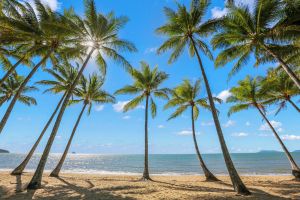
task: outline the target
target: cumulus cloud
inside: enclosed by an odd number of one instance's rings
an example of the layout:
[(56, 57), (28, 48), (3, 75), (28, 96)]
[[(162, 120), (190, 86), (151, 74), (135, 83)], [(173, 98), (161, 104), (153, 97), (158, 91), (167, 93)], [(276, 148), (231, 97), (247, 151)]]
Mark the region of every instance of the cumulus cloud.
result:
[(201, 122), (201, 124), (199, 125), (204, 126), (213, 126), (214, 124), (214, 122), (213, 121), (209, 121), (207, 122)]
[(223, 126), (226, 128), (233, 126), (237, 123), (236, 122), (232, 120), (228, 120)]
[[(124, 106), (130, 101), (118, 101), (117, 103), (112, 105), (114, 110), (114, 111), (119, 112), (123, 112)], [(137, 109), (144, 109), (144, 106), (140, 105), (135, 108)]]
[(131, 116), (127, 115), (122, 118), (123, 119), (127, 120), (131, 118)]
[(248, 120), (245, 124), (246, 126), (250, 126), (251, 124)]
[[(279, 132), (282, 132), (283, 131), (282, 124), (281, 122), (273, 120), (270, 121), (271, 124), (274, 128), (275, 129)], [(259, 129), (261, 131), (271, 131), (271, 130), (268, 124), (266, 123), (262, 125), (261, 125)]]
[(150, 47), (152, 48), (147, 48), (144, 53), (147, 54), (151, 53), (155, 53), (156, 52), (158, 48), (156, 47)]
[(242, 132), (238, 132), (240, 133), (235, 133), (231, 134), (232, 136), (237, 137), (245, 137), (249, 135), (248, 133)]
[(217, 97), (221, 99), (221, 100), (225, 102), (227, 99), (227, 98), (231, 96), (231, 92), (230, 94), (229, 90), (224, 90), (218, 94)]
[(97, 105), (96, 107), (95, 105), (95, 110), (98, 112), (103, 110), (104, 109), (104, 105)]
[(163, 125), (158, 125), (158, 128), (163, 129), (161, 128), (165, 128), (165, 126)]
[(300, 136), (296, 135), (283, 135), (281, 136), (282, 140), (300, 140)]
[(220, 18), (224, 16), (228, 13), (228, 9), (227, 8), (223, 8), (223, 9), (219, 7), (215, 7), (211, 9), (212, 18)]
[[(187, 136), (192, 135), (192, 131), (190, 130), (183, 130), (179, 132), (176, 134), (182, 136)], [(196, 131), (196, 135), (200, 134), (201, 133), (197, 133)]]

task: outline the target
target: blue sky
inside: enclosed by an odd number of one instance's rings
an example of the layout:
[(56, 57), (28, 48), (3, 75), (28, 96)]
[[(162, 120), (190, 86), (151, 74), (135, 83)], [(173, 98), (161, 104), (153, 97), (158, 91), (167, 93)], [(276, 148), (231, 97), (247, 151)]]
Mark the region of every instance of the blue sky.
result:
[[(130, 0), (126, 1), (116, 0), (96, 0), (97, 7), (100, 12), (106, 13), (112, 10), (118, 15), (126, 15), (130, 20), (124, 29), (120, 32), (120, 37), (132, 41), (138, 49), (138, 53), (124, 54), (133, 66), (138, 67), (141, 60), (148, 62), (152, 66), (158, 65), (159, 69), (169, 74), (170, 78), (165, 82), (164, 87), (174, 87), (184, 79), (194, 80), (200, 77), (200, 73), (196, 60), (185, 53), (172, 66), (167, 63), (169, 53), (157, 56), (155, 52), (165, 39), (155, 34), (154, 30), (166, 21), (163, 11), (163, 6), (176, 7), (173, 0)], [(138, 153), (143, 153), (144, 135), (143, 129), (144, 123), (144, 110), (143, 105), (136, 109), (127, 113), (122, 113), (122, 105), (132, 97), (124, 95), (117, 97), (117, 103), (113, 105), (102, 105), (94, 106), (90, 116), (84, 115), (72, 144), (71, 150), (80, 153)], [(61, 95), (43, 94), (44, 87), (40, 87), (40, 91), (31, 94), (38, 100), (38, 105), (29, 107), (18, 103), (15, 108), (4, 130), (0, 136), (0, 147), (15, 152), (26, 153), (35, 141), (59, 100)], [(243, 111), (228, 118), (227, 114), (230, 104), (218, 104), (217, 107), (220, 111), (220, 119), (227, 144), (230, 152), (256, 152), (263, 149), (280, 150), (280, 146), (256, 110)], [(158, 117), (149, 121), (149, 131), (150, 153), (195, 153), (191, 135), (191, 122), (188, 111), (181, 117), (167, 122), (167, 118), (173, 110), (163, 111), (162, 107), (166, 102), (157, 99), (158, 109)], [(228, 90), (247, 75), (255, 76), (265, 74), (267, 67), (273, 66), (274, 64), (253, 68), (253, 59), (235, 76), (227, 83), (227, 75), (231, 68), (232, 64), (215, 70), (213, 62), (202, 56), (213, 93), (224, 99), (229, 95)], [(290, 150), (300, 149), (299, 142), (300, 138), (298, 113), (290, 106), (278, 115), (274, 116), (275, 107), (269, 107), (268, 116)], [(197, 134), (200, 150), (204, 153), (220, 153), (220, 147), (210, 112), (201, 109), (197, 123)], [(80, 104), (68, 108), (52, 148), (52, 152), (62, 152), (81, 108)], [(121, 67), (109, 61), (107, 80), (103, 88), (112, 93), (121, 87), (132, 82), (129, 76)], [(66, 0), (43, 0), (49, 3), (51, 7), (59, 11), (73, 6), (76, 12), (83, 15), (83, 2)], [(205, 18), (216, 17), (226, 13), (223, 1), (213, 0)], [(39, 80), (51, 78), (41, 70), (33, 78), (32, 83)], [(91, 73), (97, 70), (95, 62), (91, 61), (85, 74)], [(42, 151), (49, 135), (49, 130), (39, 147), (38, 152)], [(30, 70), (21, 66), (20, 73), (25, 75)], [(7, 103), (0, 109), (1, 115), (5, 111)], [(190, 4), (187, 0), (180, 0), (181, 3)], [(205, 96), (204, 85), (201, 95)], [(212, 55), (217, 56), (218, 49)], [(251, 4), (252, 1), (243, 1)], [(208, 43), (210, 38), (206, 38)]]

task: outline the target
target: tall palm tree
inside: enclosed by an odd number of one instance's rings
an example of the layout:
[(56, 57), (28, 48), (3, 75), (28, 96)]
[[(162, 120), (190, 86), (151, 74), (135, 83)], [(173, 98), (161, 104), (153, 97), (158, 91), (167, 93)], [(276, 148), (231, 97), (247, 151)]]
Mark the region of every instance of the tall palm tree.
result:
[(297, 54), (300, 50), (293, 45), (294, 40), (300, 37), (300, 32), (294, 30), (298, 28), (289, 26), (271, 25), (276, 24), (283, 11), (281, 0), (257, 0), (255, 3), (254, 10), (252, 13), (247, 6), (239, 5), (238, 7), (234, 5), (228, 6), (229, 12), (223, 20), (219, 33), (215, 35), (211, 42), (214, 48), (219, 48), (224, 49), (217, 57), (215, 63), (216, 66), (222, 66), (231, 61), (236, 61), (229, 76), (231, 76), (238, 72), (249, 60), (253, 53), (257, 62), (256, 65), (266, 62), (271, 61), (279, 62), (282, 68), (294, 82), (300, 90), (300, 81), (298, 77), (285, 60), (293, 55)]
[(293, 97), (298, 96), (300, 92), (294, 83), (291, 79), (289, 79), (288, 75), (281, 70), (276, 69), (274, 70), (269, 70), (267, 77), (262, 81), (262, 88), (266, 93), (266, 97), (264, 98), (268, 98), (269, 102), (273, 104), (274, 103), (278, 104), (279, 105), (276, 114), (280, 112), (283, 108), (286, 108), (287, 104), (288, 103), (289, 103), (300, 113), (300, 109), (292, 99)]
[(17, 91), (0, 122), (0, 133), (1, 133), (12, 111), (17, 100), (23, 89), (27, 84), (40, 67), (45, 64), (49, 58), (53, 64), (57, 63), (57, 53), (66, 54), (72, 51), (72, 54), (76, 53), (77, 56), (78, 54), (77, 50), (81, 44), (76, 44), (76, 40), (70, 36), (74, 36), (74, 29), (70, 27), (65, 18), (59, 14), (52, 11), (49, 7), (45, 7), (39, 0), (35, 0), (36, 10), (39, 10), (37, 15), (31, 5), (27, 1), (26, 8), (34, 21), (34, 27), (29, 27), (26, 23), (24, 26), (17, 21), (16, 21), (11, 18), (2, 23), (10, 24), (13, 29), (9, 34), (0, 34), (0, 40), (4, 40), (13, 43), (22, 43), (22, 41), (33, 41), (37, 40), (41, 41), (41, 48), (35, 50), (35, 55), (42, 57), (39, 62), (32, 68), (30, 72), (24, 80)]
[(76, 88), (74, 92), (76, 97), (80, 98), (79, 99), (73, 100), (71, 100), (71, 104), (76, 103), (82, 102), (83, 104), (81, 111), (74, 126), (70, 137), (66, 147), (58, 163), (55, 168), (51, 173), (50, 176), (54, 177), (58, 177), (60, 171), (62, 167), (69, 150), (72, 141), (83, 114), (86, 108), (88, 107), (88, 114), (90, 114), (93, 103), (101, 104), (106, 103), (113, 103), (115, 102), (115, 98), (111, 95), (102, 89), (103, 83), (104, 83), (104, 79), (99, 77), (97, 74), (92, 74), (94, 75), (90, 76), (88, 80), (83, 76), (81, 79), (79, 86)]
[(188, 80), (184, 80), (183, 83), (176, 87), (172, 92), (172, 96), (164, 108), (166, 109), (168, 108), (177, 107), (177, 108), (173, 114), (172, 114), (168, 120), (176, 118), (179, 116), (189, 108), (191, 109), (192, 129), (192, 134), (195, 148), (200, 165), (203, 171), (207, 181), (218, 181), (218, 180), (210, 171), (207, 167), (200, 153), (197, 142), (195, 130), (195, 126), (194, 124), (198, 117), (199, 113), (199, 107), (205, 108), (206, 109), (210, 109), (210, 107), (207, 102), (207, 98), (199, 98), (200, 88), (200, 80), (196, 81), (192, 86), (192, 83)]
[(260, 114), (267, 123), (277, 139), (288, 158), (290, 162), (292, 169), (292, 173), (298, 181), (300, 178), (300, 169), (297, 165), (292, 156), (282, 141), (275, 129), (267, 118), (265, 113), (265, 109), (264, 104), (268, 103), (268, 100), (265, 100), (265, 91), (261, 89), (260, 81), (255, 78), (251, 78), (248, 76), (243, 80), (239, 82), (238, 86), (232, 88), (230, 91), (233, 95), (227, 99), (227, 102), (235, 104), (230, 108), (228, 114), (229, 116), (234, 113), (251, 108), (256, 108)]
[(58, 103), (54, 111), (50, 117), (36, 141), (23, 161), (13, 170), (11, 174), (14, 175), (18, 175), (22, 174), (26, 166), (30, 160), (44, 135), (51, 123), (59, 109), (65, 97), (67, 92), (72, 84), (77, 74), (78, 70), (77, 71), (78, 67), (74, 67), (67, 63), (62, 64), (58, 65), (53, 69), (46, 69), (45, 71), (51, 75), (55, 80), (42, 80), (37, 83), (43, 85), (51, 87), (44, 91), (46, 92), (50, 92), (55, 94), (62, 93), (64, 93), (63, 94)]
[[(2, 106), (5, 102), (9, 102), (18, 90), (18, 89), (20, 86), (24, 79), (22, 76), (10, 76), (0, 87), (0, 106)], [(32, 105), (36, 105), (37, 103), (35, 99), (34, 98), (27, 95), (26, 94), (26, 93), (31, 92), (38, 90), (35, 86), (26, 86), (22, 92), (19, 96), (17, 100), (18, 101), (29, 106)]]
[(124, 113), (135, 108), (145, 100), (145, 145), (144, 166), (144, 170), (142, 180), (151, 180), (149, 173), (148, 160), (148, 120), (149, 100), (150, 102), (151, 113), (153, 118), (156, 117), (157, 107), (153, 99), (153, 96), (166, 99), (168, 98), (167, 94), (169, 90), (166, 88), (159, 88), (162, 83), (169, 77), (165, 72), (158, 71), (158, 67), (155, 67), (152, 71), (147, 63), (142, 61), (140, 62), (141, 66), (141, 70), (132, 69), (130, 73), (131, 76), (134, 81), (133, 85), (128, 85), (116, 91), (115, 94), (138, 94), (138, 96), (133, 99), (124, 106)]
[(119, 54), (119, 52), (126, 51), (132, 52), (136, 51), (135, 46), (131, 43), (118, 37), (119, 31), (127, 22), (127, 18), (123, 17), (115, 17), (113, 13), (109, 13), (107, 16), (97, 13), (95, 3), (93, 0), (85, 0), (85, 18), (84, 20), (72, 13), (68, 13), (68, 16), (72, 21), (78, 32), (79, 37), (75, 40), (80, 42), (87, 54), (82, 65), (62, 104), (50, 136), (33, 177), (28, 185), (27, 189), (38, 189), (41, 185), (42, 176), (46, 162), (54, 140), (62, 119), (65, 110), (71, 97), (72, 93), (81, 77), (89, 61), (93, 55), (96, 59), (101, 71), (105, 72), (106, 67), (106, 63), (104, 56), (120, 63), (127, 68), (131, 67), (128, 61), (124, 57)]
[(224, 158), (235, 191), (240, 194), (249, 195), (250, 193), (240, 178), (236, 170), (232, 161), (227, 147), (225, 141), (213, 99), (212, 94), (208, 80), (199, 51), (200, 51), (212, 59), (212, 55), (207, 45), (204, 41), (205, 37), (206, 37), (215, 30), (219, 23), (219, 19), (214, 19), (206, 21), (202, 21), (210, 3), (210, 0), (192, 0), (189, 11), (184, 5), (177, 4), (177, 11), (175, 11), (170, 8), (165, 8), (164, 11), (167, 18), (167, 23), (157, 29), (157, 33), (168, 36), (168, 39), (162, 44), (158, 50), (158, 53), (162, 53), (168, 50), (173, 50), (168, 63), (174, 62), (183, 52), (186, 46), (189, 50), (189, 53), (192, 57), (196, 55), (204, 81), (211, 110)]

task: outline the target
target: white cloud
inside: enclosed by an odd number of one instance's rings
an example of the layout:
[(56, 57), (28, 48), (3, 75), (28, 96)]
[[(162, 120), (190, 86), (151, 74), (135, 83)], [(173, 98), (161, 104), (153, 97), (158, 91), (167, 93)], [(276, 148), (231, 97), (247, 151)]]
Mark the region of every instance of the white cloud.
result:
[(204, 126), (213, 126), (214, 124), (214, 122), (213, 121), (209, 121), (207, 122), (201, 122), (201, 124), (199, 125)]
[(151, 53), (155, 53), (156, 52), (158, 48), (156, 47), (150, 47), (152, 48), (147, 48), (144, 53), (147, 54)]
[(228, 9), (227, 8), (223, 8), (223, 9), (219, 7), (215, 7), (211, 9), (212, 18), (220, 18), (224, 16), (228, 13)]
[(228, 120), (223, 126), (226, 128), (233, 126), (237, 123), (236, 122), (232, 120)]
[[(123, 112), (124, 106), (130, 101), (118, 101), (117, 103), (112, 105), (114, 110), (117, 112)], [(144, 109), (144, 106), (140, 105), (135, 108), (137, 109)]]
[[(270, 121), (271, 124), (274, 128), (275, 129), (279, 132), (282, 132), (283, 131), (282, 124), (283, 123), (273, 120)], [(266, 123), (262, 125), (261, 125), (259, 129), (261, 131), (271, 131), (271, 130), (268, 124)]]
[(104, 109), (104, 105), (97, 105), (96, 107), (95, 105), (95, 110), (98, 111), (98, 112), (103, 110)]
[(232, 94), (228, 91), (230, 90), (224, 90), (218, 94), (217, 97), (221, 99), (221, 100), (225, 102), (229, 96), (230, 97)]
[(245, 124), (246, 126), (250, 126), (251, 124), (248, 120)]
[(165, 128), (165, 126), (163, 125), (158, 125), (158, 128), (163, 129), (161, 128)]
[(300, 140), (300, 136), (294, 135), (283, 135), (281, 136), (282, 140)]
[(248, 133), (242, 132), (238, 132), (240, 133), (235, 133), (231, 134), (232, 136), (237, 137), (245, 137), (249, 135)]
[[(182, 136), (187, 136), (192, 135), (192, 131), (190, 130), (183, 130), (179, 132), (176, 134)], [(201, 134), (197, 132), (196, 135)]]
[(127, 115), (122, 118), (123, 119), (127, 120), (131, 118), (131, 116)]
[[(42, 3), (48, 6), (54, 11), (55, 11), (59, 8), (59, 4), (61, 4), (56, 0), (41, 0)], [(28, 3), (35, 9), (34, 0), (27, 0)], [(24, 0), (25, 1), (26, 3), (26, 0)]]

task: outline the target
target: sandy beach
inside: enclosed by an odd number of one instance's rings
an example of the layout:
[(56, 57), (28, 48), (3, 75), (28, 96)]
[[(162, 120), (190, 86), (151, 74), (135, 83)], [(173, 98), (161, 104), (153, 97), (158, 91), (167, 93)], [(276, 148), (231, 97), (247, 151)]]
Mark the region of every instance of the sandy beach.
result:
[(262, 199), (266, 200), (283, 199), (300, 199), (300, 182), (294, 181), (291, 176), (243, 176), (242, 178), (253, 194), (246, 197), (236, 195), (231, 186), (229, 177), (225, 176), (217, 177), (222, 181), (218, 182), (205, 182), (203, 176), (153, 176), (153, 182), (141, 182), (137, 176), (130, 176), (108, 175), (110, 176), (95, 174), (66, 174), (62, 173), (60, 178), (52, 178), (45, 174), (43, 180), (43, 188), (35, 191), (29, 191), (23, 190), (31, 177), (31, 173), (27, 173), (21, 176), (12, 176), (7, 172), (0, 172), (0, 195), (1, 199), (15, 199), (13, 200), (39, 199), (112, 199), (116, 200), (121, 199), (180, 199)]

